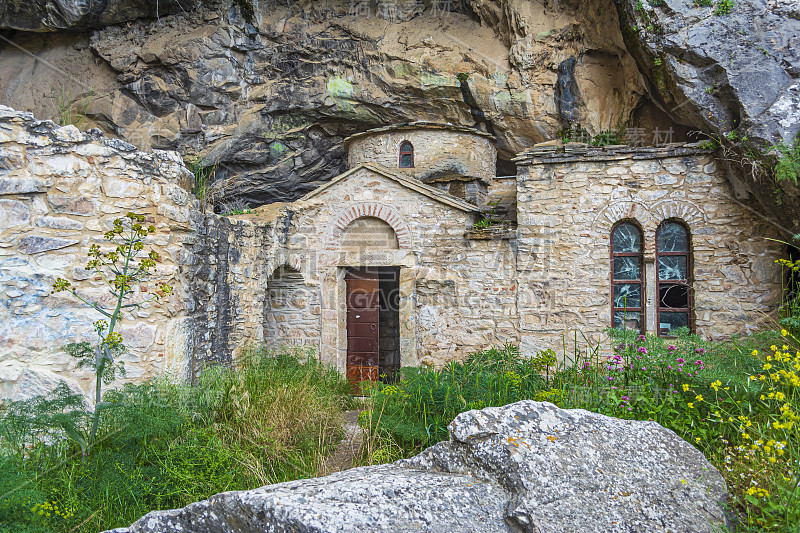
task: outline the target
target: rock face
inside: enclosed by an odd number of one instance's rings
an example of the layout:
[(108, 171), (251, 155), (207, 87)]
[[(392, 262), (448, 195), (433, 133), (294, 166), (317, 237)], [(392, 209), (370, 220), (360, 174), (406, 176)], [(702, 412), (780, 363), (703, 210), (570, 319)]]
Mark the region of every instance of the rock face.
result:
[(77, 361), (64, 352), (64, 343), (96, 340), (93, 323), (99, 316), (68, 294), (50, 294), (56, 278), (65, 278), (76, 284), (82, 298), (108, 306), (108, 287), (93, 271), (85, 269), (88, 253), (93, 244), (105, 245), (104, 233), (129, 211), (144, 214), (157, 231), (146, 240), (146, 250), (156, 250), (161, 257), (157, 269), (139, 289), (137, 301), (144, 300), (147, 286), (162, 280), (175, 286), (175, 294), (137, 310), (134, 323), (130, 314), (121, 317), (117, 327), (130, 351), (119, 358), (125, 363), (128, 380), (136, 382), (170, 369), (178, 376), (185, 376), (192, 350), (192, 329), (186, 326), (197, 307), (188, 290), (200, 261), (191, 251), (199, 240), (204, 222), (197, 200), (186, 192), (194, 178), (175, 152), (141, 153), (128, 143), (104, 137), (98, 130), (82, 133), (73, 126), (61, 127), (0, 105), (0, 155), (7, 163), (0, 170), (0, 398), (24, 399), (53, 390), (60, 380), (66, 380), (71, 389), (91, 395), (94, 374), (76, 366)]
[(115, 533), (197, 532), (228, 531), (240, 533), (273, 531), (344, 532), (382, 531), (515, 532), (594, 532), (637, 531), (712, 532), (726, 522), (721, 506), (727, 497), (723, 478), (696, 449), (656, 423), (625, 421), (578, 410), (562, 410), (549, 403), (523, 401), (512, 405), (462, 413), (450, 425), (450, 438), (413, 458), (388, 465), (353, 469), (322, 478), (284, 483), (249, 491), (223, 493), (180, 510), (151, 512), (130, 527), (117, 529)]
[[(634, 0), (615, 0), (619, 9), (622, 29), (628, 49), (654, 86), (653, 90), (659, 97), (661, 106), (679, 123), (725, 138), (734, 131), (737, 140), (745, 137), (749, 140), (737, 149), (740, 155), (750, 146), (764, 150), (778, 142), (792, 143), (800, 131), (800, 6), (793, 0), (737, 0), (729, 13), (722, 13), (718, 2), (712, 7), (698, 7), (688, 0), (665, 0), (657, 6)], [(740, 175), (737, 186), (753, 192), (767, 207), (777, 207), (774, 184), (755, 182), (735, 164), (728, 169)], [(788, 210), (786, 220), (800, 219), (800, 191), (786, 182), (779, 184), (794, 201), (780, 206), (782, 211)]]
[(800, 130), (800, 11), (797, 3), (784, 0), (751, 0), (737, 1), (729, 14), (721, 14), (718, 7), (696, 7), (688, 0), (665, 0), (658, 6), (628, 0), (621, 3), (622, 22), (627, 44), (657, 87), (669, 113), (682, 123), (707, 131), (723, 134), (733, 131), (748, 135), (751, 140), (762, 140), (768, 143), (793, 140)]
[[(98, 125), (143, 149), (172, 149), (215, 169), (215, 178), (227, 184), (223, 195), (241, 198), (254, 205), (295, 199), (345, 169), (342, 138), (371, 127), (420, 120), (478, 126), (498, 136), (499, 175), (514, 174), (513, 155), (539, 142), (557, 138), (562, 130), (579, 125), (591, 133), (630, 128), (639, 143), (682, 142), (692, 128), (723, 136), (733, 130), (763, 150), (776, 141), (791, 141), (800, 124), (799, 56), (800, 22), (796, 2), (789, 0), (741, 0), (728, 15), (715, 14), (716, 7), (696, 8), (691, 0), (666, 0), (657, 6), (634, 0), (551, 0), (375, 1), (213, 0), (189, 4), (189, 0), (140, 1), (12, 0), (0, 8), (0, 29), (44, 30), (70, 28), (44, 38), (37, 32), (8, 33), (17, 48), (5, 43), (0, 64), (0, 102), (42, 117), (54, 115), (53, 102), (65, 96)], [(739, 161), (730, 167), (743, 199), (754, 193), (771, 212), (778, 200), (773, 182), (759, 182), (739, 171)], [(783, 209), (800, 221), (798, 188), (783, 182)], [(106, 26), (138, 17), (122, 26)]]
[(6, 0), (0, 8), (0, 27), (28, 31), (51, 31), (60, 29), (79, 30), (97, 28), (128, 21), (143, 17), (154, 17), (171, 13), (191, 7), (192, 2), (188, 0), (162, 0), (158, 2), (147, 0)]
[[(173, 149), (202, 158), (202, 165), (215, 165), (218, 180), (232, 179), (230, 191), (255, 204), (297, 198), (346, 168), (342, 139), (352, 133), (387, 124), (424, 120), (480, 127), (499, 136), (500, 175), (514, 175), (511, 157), (532, 144), (553, 138), (563, 126), (562, 116), (569, 116), (595, 134), (627, 123), (640, 107), (650, 107), (645, 85), (618, 31), (619, 22), (611, 0), (561, 2), (557, 7), (547, 2), (423, 2), (424, 10), (386, 10), (381, 2), (281, 2), (251, 3), (227, 1), (203, 3), (194, 10), (94, 31), (91, 35), (69, 34), (45, 42), (36, 34), (16, 34), (13, 41), (74, 78), (68, 88), (81, 106), (91, 89), (87, 113), (96, 123), (141, 148)], [(57, 72), (35, 67), (35, 59), (7, 45), (0, 63), (0, 102), (44, 116), (52, 115), (50, 87)], [(558, 79), (573, 90), (556, 100), (554, 88)], [(560, 65), (571, 58), (571, 68), (559, 70)]]

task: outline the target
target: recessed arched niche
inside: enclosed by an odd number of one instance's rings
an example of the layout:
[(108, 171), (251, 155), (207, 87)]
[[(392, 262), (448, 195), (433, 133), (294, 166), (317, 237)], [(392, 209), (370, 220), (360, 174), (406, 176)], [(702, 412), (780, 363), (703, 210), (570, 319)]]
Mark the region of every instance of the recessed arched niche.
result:
[(341, 245), (341, 249), (346, 250), (395, 250), (399, 249), (399, 245), (397, 237), (392, 227), (386, 222), (376, 217), (361, 217), (352, 221), (344, 230)]
[(319, 348), (321, 307), (319, 287), (306, 284), (302, 273), (289, 266), (280, 266), (267, 281), (264, 310), (264, 340), (267, 345), (278, 347), (285, 346), (298, 346)]

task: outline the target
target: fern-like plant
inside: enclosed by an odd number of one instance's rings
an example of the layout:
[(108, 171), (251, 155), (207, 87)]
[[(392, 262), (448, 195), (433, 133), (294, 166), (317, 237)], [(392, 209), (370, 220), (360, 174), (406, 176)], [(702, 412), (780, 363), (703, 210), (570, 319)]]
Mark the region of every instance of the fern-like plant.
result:
[(71, 282), (59, 277), (54, 284), (52, 292), (68, 292), (104, 317), (94, 323), (99, 343), (94, 347), (86, 343), (75, 343), (66, 347), (67, 352), (81, 360), (80, 365), (88, 367), (94, 371), (96, 380), (95, 407), (90, 435), (84, 453), (89, 453), (96, 437), (102, 405), (102, 384), (111, 382), (120, 366), (115, 364), (115, 358), (124, 350), (123, 337), (115, 329), (122, 316), (123, 311), (138, 309), (145, 303), (172, 293), (172, 286), (159, 281), (156, 291), (148, 298), (133, 302), (134, 288), (142, 282), (160, 259), (158, 252), (150, 251), (145, 258), (137, 258), (144, 250), (144, 239), (156, 230), (154, 226), (144, 227), (145, 216), (130, 212), (125, 217), (114, 220), (112, 229), (103, 235), (115, 247), (105, 252), (95, 243), (88, 252), (89, 260), (85, 269), (95, 272), (104, 281), (113, 297), (113, 305), (109, 307), (88, 300), (81, 296)]
[(790, 180), (797, 186), (800, 175), (800, 137), (791, 146), (784, 143), (779, 143), (771, 148), (770, 153), (778, 154), (779, 158), (775, 166), (775, 176), (777, 181)]

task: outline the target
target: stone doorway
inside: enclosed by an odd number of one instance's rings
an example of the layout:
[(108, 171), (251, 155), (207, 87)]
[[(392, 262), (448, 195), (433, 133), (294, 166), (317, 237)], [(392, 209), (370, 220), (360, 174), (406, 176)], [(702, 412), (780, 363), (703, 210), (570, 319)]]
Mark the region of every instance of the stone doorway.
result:
[(345, 276), (347, 312), (347, 346), (346, 373), (348, 381), (356, 388), (359, 382), (366, 380), (390, 382), (396, 378), (400, 365), (400, 323), (399, 308), (400, 300), (399, 279), (400, 269), (396, 267), (361, 267), (347, 269)]

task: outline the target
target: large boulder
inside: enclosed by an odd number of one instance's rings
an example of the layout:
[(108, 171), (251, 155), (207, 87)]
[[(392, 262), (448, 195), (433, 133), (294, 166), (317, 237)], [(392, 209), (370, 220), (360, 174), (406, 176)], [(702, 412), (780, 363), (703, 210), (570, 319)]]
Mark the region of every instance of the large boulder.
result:
[(197, 532), (355, 532), (374, 531), (397, 532), (601, 532), (626, 531), (692, 533), (717, 531), (727, 521), (723, 509), (727, 494), (724, 479), (696, 448), (654, 422), (625, 421), (580, 410), (562, 410), (549, 403), (525, 401), (506, 406), (462, 413), (450, 425), (450, 441), (435, 445), (414, 458), (386, 465), (352, 469), (323, 478), (282, 483), (249, 491), (222, 493), (179, 510), (151, 512), (128, 528), (115, 529), (114, 533)]

